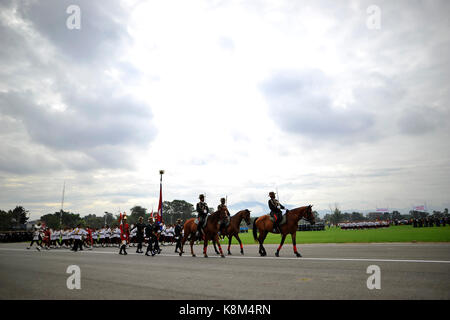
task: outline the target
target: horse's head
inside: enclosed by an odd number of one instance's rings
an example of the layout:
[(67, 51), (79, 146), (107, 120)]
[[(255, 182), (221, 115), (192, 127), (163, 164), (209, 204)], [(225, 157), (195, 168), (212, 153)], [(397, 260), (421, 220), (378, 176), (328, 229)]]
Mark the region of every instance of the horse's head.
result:
[(227, 216), (227, 209), (225, 207), (221, 207), (219, 211), (216, 211), (216, 212), (218, 215), (218, 219), (221, 220), (225, 219)]
[(251, 223), (250, 215), (251, 211), (247, 209), (243, 210), (243, 216), (242, 214), (243, 219), (247, 224), (248, 225), (252, 224)]
[(307, 206), (306, 211), (306, 218), (310, 223), (312, 225), (316, 224), (315, 223), (315, 216), (313, 212), (312, 211), (312, 205), (308, 205), (310, 206)]

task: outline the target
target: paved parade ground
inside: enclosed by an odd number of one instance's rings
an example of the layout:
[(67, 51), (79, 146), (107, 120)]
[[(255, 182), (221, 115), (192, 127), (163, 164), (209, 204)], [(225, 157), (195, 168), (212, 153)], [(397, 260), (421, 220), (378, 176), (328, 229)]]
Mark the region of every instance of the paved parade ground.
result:
[[(238, 299), (450, 299), (450, 243), (384, 243), (362, 244), (303, 244), (298, 246), (303, 258), (294, 258), (291, 245), (285, 245), (277, 259), (274, 255), (277, 245), (266, 245), (268, 257), (259, 257), (256, 245), (245, 245), (245, 256), (240, 255), (238, 246), (232, 246), (233, 255), (220, 258), (209, 248), (209, 258), (202, 258), (200, 246), (195, 246), (196, 258), (186, 254), (181, 257), (174, 253), (174, 246), (163, 246), (161, 254), (151, 258), (135, 252), (135, 248), (129, 248), (127, 256), (118, 255), (118, 248), (96, 248), (75, 253), (63, 248), (39, 252), (34, 248), (26, 251), (26, 243), (0, 244), (0, 299), (7, 299)], [(367, 267), (374, 264), (380, 268), (381, 289), (368, 290), (367, 285)], [(70, 265), (78, 265), (81, 271), (81, 289), (68, 290), (66, 283), (71, 274), (65, 272)], [(185, 251), (190, 249), (185, 245)]]

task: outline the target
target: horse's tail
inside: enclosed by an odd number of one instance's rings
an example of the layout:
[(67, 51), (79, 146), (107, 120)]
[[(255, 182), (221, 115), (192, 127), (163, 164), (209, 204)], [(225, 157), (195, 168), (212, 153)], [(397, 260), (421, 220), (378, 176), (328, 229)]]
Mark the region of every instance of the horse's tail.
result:
[(253, 224), (253, 229), (252, 229), (254, 240), (257, 241), (257, 233), (256, 220), (259, 218), (255, 218)]

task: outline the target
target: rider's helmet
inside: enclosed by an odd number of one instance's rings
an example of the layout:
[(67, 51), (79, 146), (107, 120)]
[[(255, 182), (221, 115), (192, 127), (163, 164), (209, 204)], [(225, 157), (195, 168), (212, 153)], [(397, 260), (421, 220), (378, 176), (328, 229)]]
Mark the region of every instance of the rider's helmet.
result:
[(270, 193), (269, 191), (269, 197), (274, 198), (275, 196), (275, 192), (271, 191)]

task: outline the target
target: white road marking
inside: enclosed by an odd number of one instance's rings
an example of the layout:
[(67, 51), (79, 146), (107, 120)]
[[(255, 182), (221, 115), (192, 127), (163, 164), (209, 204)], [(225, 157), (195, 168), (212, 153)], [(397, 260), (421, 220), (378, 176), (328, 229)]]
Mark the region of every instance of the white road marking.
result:
[[(303, 257), (299, 258), (295, 257), (275, 257), (245, 256), (231, 256), (227, 255), (225, 259), (263, 259), (286, 260), (295, 260), (300, 261), (304, 260), (313, 261), (343, 261), (366, 262), (394, 262), (417, 263), (436, 263), (449, 264), (450, 261), (444, 260), (433, 260), (411, 259), (390, 259), (368, 258), (319, 258), (321, 257), (313, 258)], [(74, 255), (76, 254), (80, 254), (78, 251), (76, 253), (66, 249), (56, 249), (46, 250), (44, 249), (39, 252), (32, 248), (28, 250), (26, 249), (4, 248), (0, 248), (0, 251), (18, 251), (33, 252), (43, 254), (44, 252), (61, 253), (66, 253)], [(100, 254), (111, 254), (118, 255), (118, 252), (108, 251), (83, 250), (81, 254), (85, 253)], [(164, 254), (162, 253), (157, 256), (172, 257), (179, 257), (179, 254)], [(186, 253), (181, 257), (191, 257), (190, 253)], [(221, 258), (220, 256), (210, 255), (209, 258)], [(130, 255), (141, 255), (145, 257), (144, 254), (128, 253)], [(199, 254), (197, 257), (200, 259), (203, 259), (203, 255)]]

